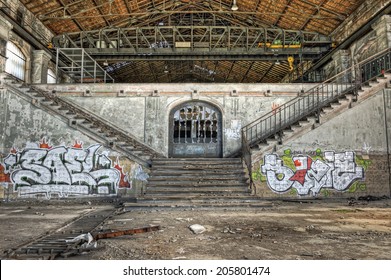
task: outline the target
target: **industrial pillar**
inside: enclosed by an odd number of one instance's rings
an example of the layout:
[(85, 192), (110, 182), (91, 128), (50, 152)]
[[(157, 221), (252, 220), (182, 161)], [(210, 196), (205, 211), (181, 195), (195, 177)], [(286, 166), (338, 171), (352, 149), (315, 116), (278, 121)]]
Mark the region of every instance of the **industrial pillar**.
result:
[(1, 16), (0, 17), (0, 74), (2, 71), (3, 73), (5, 69), (6, 59), (6, 45), (9, 38), (9, 33), (11, 29), (12, 31), (12, 25)]
[(40, 50), (35, 50), (34, 52), (33, 50), (32, 69), (32, 83), (37, 84), (43, 83), (47, 83), (47, 80), (48, 66), (51, 56), (46, 51)]

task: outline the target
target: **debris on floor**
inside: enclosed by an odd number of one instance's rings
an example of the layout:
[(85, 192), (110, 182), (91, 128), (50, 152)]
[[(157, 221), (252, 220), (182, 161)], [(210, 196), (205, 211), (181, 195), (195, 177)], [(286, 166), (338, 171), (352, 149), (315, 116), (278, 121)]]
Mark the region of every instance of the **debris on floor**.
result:
[(158, 225), (156, 226), (150, 226), (141, 228), (125, 230), (116, 231), (112, 232), (98, 233), (94, 234), (94, 240), (105, 239), (117, 237), (125, 235), (132, 235), (136, 234), (149, 232), (156, 231), (160, 230), (162, 228)]
[(200, 234), (206, 231), (205, 227), (202, 227), (204, 226), (198, 224), (194, 224), (194, 225), (189, 226), (190, 230), (195, 234)]

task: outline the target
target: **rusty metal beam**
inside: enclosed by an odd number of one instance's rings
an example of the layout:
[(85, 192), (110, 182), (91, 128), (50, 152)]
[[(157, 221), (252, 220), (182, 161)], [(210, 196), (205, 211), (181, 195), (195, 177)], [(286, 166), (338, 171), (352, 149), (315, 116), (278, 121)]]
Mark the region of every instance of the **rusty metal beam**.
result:
[(262, 76), (257, 82), (262, 82), (262, 81), (267, 75), (271, 70), (273, 68), (274, 64), (275, 63), (271, 63), (270, 67), (266, 70)]
[(241, 83), (245, 80), (249, 72), (253, 66), (255, 62), (256, 61), (252, 61), (252, 62), (248, 68), (246, 72), (243, 76), (240, 82)]
[(64, 11), (69, 15), (78, 28), (82, 31), (84, 31), (84, 29), (77, 19), (76, 18), (72, 18), (72, 15), (66, 8), (67, 5), (61, 0), (57, 0), (63, 7)]
[(100, 7), (97, 3), (96, 0), (92, 0), (93, 4), (97, 7), (96, 8), (102, 17), (103, 21), (104, 20), (108, 27), (109, 25), (110, 27), (110, 22), (107, 20)]
[(112, 238), (127, 235), (131, 235), (143, 233), (151, 232), (160, 230), (162, 228), (159, 226), (149, 226), (147, 227), (140, 228), (125, 230), (117, 231), (113, 232), (101, 233), (93, 234), (93, 236), (95, 240)]

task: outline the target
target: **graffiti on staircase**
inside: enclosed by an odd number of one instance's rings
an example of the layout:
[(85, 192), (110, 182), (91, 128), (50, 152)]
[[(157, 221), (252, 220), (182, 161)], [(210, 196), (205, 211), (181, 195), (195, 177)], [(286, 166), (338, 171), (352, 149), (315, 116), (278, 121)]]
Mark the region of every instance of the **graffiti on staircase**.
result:
[(278, 193), (283, 193), (294, 190), (300, 195), (307, 195), (311, 193), (315, 196), (319, 194), (322, 190), (333, 189), (339, 191), (351, 191), (351, 189), (357, 190), (357, 183), (363, 190), (366, 186), (362, 182), (364, 179), (364, 172), (371, 161), (358, 158), (354, 152), (350, 151), (338, 153), (331, 151), (327, 151), (323, 153), (318, 149), (315, 156), (311, 157), (307, 155), (298, 155), (292, 156), (290, 150), (285, 151), (284, 156), (280, 157), (275, 154), (271, 154), (265, 155), (260, 170), (261, 175), (271, 190)]
[(74, 145), (70, 147), (62, 146), (50, 146), (44, 138), (36, 148), (29, 147), (19, 151), (14, 148), (11, 151), (4, 159), (2, 163), (5, 175), (9, 176), (15, 192), (18, 192), (20, 196), (44, 195), (48, 200), (53, 193), (61, 197), (66, 197), (69, 195), (112, 195), (116, 194), (119, 188), (131, 188), (128, 177), (123, 171), (118, 159), (114, 166), (111, 159), (103, 153), (99, 153), (100, 144), (96, 144), (92, 145), (87, 148), (83, 148), (83, 143), (76, 141)]

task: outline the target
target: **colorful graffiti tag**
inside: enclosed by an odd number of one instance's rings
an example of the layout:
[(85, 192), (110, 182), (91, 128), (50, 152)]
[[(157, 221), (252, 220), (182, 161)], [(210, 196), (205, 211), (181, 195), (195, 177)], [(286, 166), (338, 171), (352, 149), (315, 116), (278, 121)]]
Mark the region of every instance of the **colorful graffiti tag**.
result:
[(264, 160), (261, 166), (261, 174), (266, 177), (267, 184), (272, 191), (279, 193), (284, 193), (294, 188), (299, 195), (307, 195), (311, 193), (316, 196), (323, 188), (334, 189), (338, 191), (347, 191), (356, 181), (364, 179), (364, 167), (357, 165), (355, 153), (351, 151), (339, 153), (328, 151), (324, 152), (322, 156), (318, 150), (316, 156), (312, 158), (308, 156), (299, 155), (297, 156), (290, 156), (290, 151), (288, 150), (282, 158), (274, 154), (269, 154), (264, 156)]
[(9, 174), (15, 192), (19, 192), (19, 195), (45, 195), (46, 198), (50, 198), (52, 194), (56, 194), (60, 197), (66, 197), (69, 195), (112, 195), (117, 193), (118, 188), (131, 188), (127, 176), (122, 172), (122, 168), (119, 164), (118, 158), (114, 168), (111, 160), (105, 155), (97, 152), (101, 148), (100, 144), (91, 145), (87, 149), (83, 149), (82, 143), (77, 142), (71, 147), (60, 146), (52, 147), (43, 139), (38, 148), (26, 148), (20, 151), (12, 149), (10, 154), (4, 159), (3, 165), (5, 174)]

